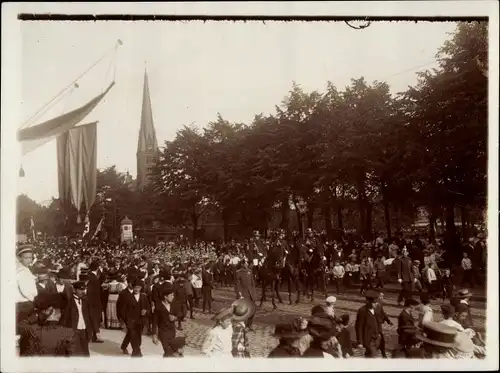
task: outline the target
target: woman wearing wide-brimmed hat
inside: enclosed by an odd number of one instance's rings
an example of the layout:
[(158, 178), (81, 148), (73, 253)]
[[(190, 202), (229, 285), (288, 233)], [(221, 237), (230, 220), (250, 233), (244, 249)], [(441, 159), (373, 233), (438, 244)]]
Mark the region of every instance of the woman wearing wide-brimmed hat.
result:
[(232, 347), (232, 352), (234, 357), (250, 357), (248, 341), (247, 330), (245, 322), (255, 314), (255, 305), (250, 299), (242, 298), (233, 302), (232, 307), (233, 314), (232, 318), (233, 322)]
[(233, 350), (232, 342), (233, 330), (232, 326), (233, 306), (222, 310), (212, 317), (212, 320), (215, 320), (215, 324), (213, 328), (209, 330), (206, 336), (201, 349), (203, 355), (210, 357), (232, 357), (232, 348)]
[(276, 325), (273, 336), (279, 339), (279, 345), (271, 351), (268, 356), (269, 358), (292, 357), (301, 357), (301, 352), (299, 346), (300, 339), (308, 335), (307, 324), (304, 319), (296, 319), (289, 323), (279, 324)]
[(423, 324), (423, 330), (421, 335), (417, 335), (416, 337), (423, 342), (423, 353), (426, 358), (443, 359), (470, 359), (474, 358), (474, 344), (469, 336), (464, 332), (460, 332), (456, 329), (445, 324), (434, 322), (429, 322)]
[(308, 319), (308, 331), (312, 338), (309, 348), (304, 352), (303, 357), (314, 357), (333, 358), (337, 358), (342, 356), (340, 345), (335, 337), (337, 330), (335, 321), (325, 313), (326, 314), (317, 314)]

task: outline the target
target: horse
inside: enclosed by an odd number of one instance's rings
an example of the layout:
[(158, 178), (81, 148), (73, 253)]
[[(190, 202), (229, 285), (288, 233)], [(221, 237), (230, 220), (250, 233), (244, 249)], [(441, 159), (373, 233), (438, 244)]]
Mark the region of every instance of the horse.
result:
[(322, 288), (324, 294), (326, 299), (328, 294), (327, 292), (326, 279), (325, 268), (323, 260), (323, 257), (320, 252), (315, 250), (310, 252), (308, 256), (305, 261), (304, 266), (307, 273), (306, 282), (306, 291), (312, 303), (314, 296), (314, 290), (317, 285)]
[(289, 251), (285, 254), (284, 261), (284, 265), (282, 271), (282, 278), (285, 283), (286, 281), (289, 300), (289, 304), (292, 305), (292, 290), (294, 287), (297, 294), (297, 298), (295, 302), (297, 305), (300, 301), (300, 292), (301, 288), (300, 284), (301, 260), (301, 255), (299, 247), (297, 245), (293, 245), (289, 247)]
[(277, 309), (277, 306), (275, 302), (275, 294), (277, 297), (279, 302), (283, 303), (279, 292), (281, 277), (283, 258), (282, 254), (277, 250), (273, 250), (275, 251), (270, 251), (263, 261), (262, 265), (259, 269), (259, 278), (262, 288), (262, 293), (259, 307), (261, 307), (266, 298), (266, 292), (268, 285), (271, 289), (271, 300), (273, 305), (273, 309)]

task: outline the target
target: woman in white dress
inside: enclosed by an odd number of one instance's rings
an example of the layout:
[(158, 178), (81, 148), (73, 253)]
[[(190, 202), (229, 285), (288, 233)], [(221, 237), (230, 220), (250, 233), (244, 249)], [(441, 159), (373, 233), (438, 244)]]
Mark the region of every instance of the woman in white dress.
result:
[(212, 319), (217, 321), (214, 327), (208, 331), (202, 346), (201, 351), (204, 356), (211, 357), (232, 357), (232, 337), (233, 333), (232, 324), (233, 308), (231, 307), (223, 310), (216, 314)]

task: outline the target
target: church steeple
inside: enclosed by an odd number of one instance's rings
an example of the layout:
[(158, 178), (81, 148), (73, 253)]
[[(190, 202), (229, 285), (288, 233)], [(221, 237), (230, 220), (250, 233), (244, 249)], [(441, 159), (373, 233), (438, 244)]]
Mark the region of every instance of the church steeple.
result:
[(158, 145), (154, 125), (149, 87), (147, 71), (145, 69), (144, 76), (143, 93), (141, 117), (141, 121), (138, 141), (137, 156), (137, 178), (138, 186), (141, 187), (147, 183), (148, 176), (157, 159)]

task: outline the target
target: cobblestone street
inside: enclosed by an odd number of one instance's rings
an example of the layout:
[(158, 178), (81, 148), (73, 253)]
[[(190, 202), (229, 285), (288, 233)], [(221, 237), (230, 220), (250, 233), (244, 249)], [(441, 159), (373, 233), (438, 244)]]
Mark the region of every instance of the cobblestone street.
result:
[[(288, 294), (281, 293), (284, 303), (278, 305), (278, 309), (273, 311), (271, 301), (265, 302), (261, 308), (257, 308), (257, 312), (254, 321), (254, 332), (249, 333), (251, 357), (265, 357), (276, 346), (278, 341), (271, 336), (275, 324), (295, 317), (308, 315), (313, 305), (323, 303), (323, 297), (317, 296), (312, 303), (304, 297), (299, 304), (288, 305)], [(179, 335), (186, 336), (186, 343), (185, 356), (200, 356), (200, 348), (207, 330), (213, 325), (210, 314), (202, 313), (200, 309), (195, 309), (194, 320), (188, 319), (183, 324), (183, 331), (178, 331)], [(384, 308), (394, 326), (384, 325), (384, 329), (388, 351), (392, 350), (397, 342), (397, 318), (402, 308), (396, 304), (397, 293), (386, 292)], [(120, 344), (124, 336), (123, 332), (102, 329), (101, 334), (106, 343), (100, 344), (91, 344), (92, 355), (121, 355)], [(351, 324), (354, 325), (357, 309), (364, 304), (364, 298), (360, 294), (349, 293), (344, 295), (337, 295), (336, 313), (340, 315), (346, 313), (350, 315)], [(214, 311), (230, 305), (235, 298), (234, 290), (230, 288), (218, 288), (213, 292), (215, 300), (213, 304)], [(477, 331), (483, 332), (485, 324), (486, 302), (471, 302), (474, 324)], [(143, 356), (162, 355), (161, 345), (154, 345), (150, 336), (144, 336), (142, 346)], [(431, 305), (435, 312), (435, 318), (439, 320), (441, 300), (434, 300)], [(363, 348), (355, 351), (355, 356), (362, 356), (364, 352)]]

